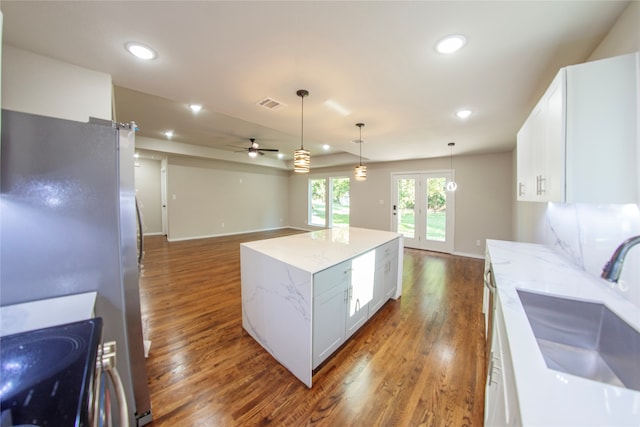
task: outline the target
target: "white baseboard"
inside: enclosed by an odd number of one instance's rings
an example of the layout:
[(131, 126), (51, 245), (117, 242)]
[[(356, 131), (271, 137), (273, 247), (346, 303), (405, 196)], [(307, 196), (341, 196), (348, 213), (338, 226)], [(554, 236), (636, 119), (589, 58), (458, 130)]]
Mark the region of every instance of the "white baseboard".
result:
[(220, 237), (251, 233), (268, 231), (272, 231), (289, 228), (303, 230), (295, 227), (284, 226), (280, 227), (268, 228), (262, 229), (246, 230), (234, 232), (207, 235), (193, 236), (181, 238), (167, 238), (168, 242), (173, 242), (191, 240), (219, 237)]
[(480, 259), (484, 259), (485, 257), (485, 256), (477, 254), (461, 252), (453, 252), (452, 255), (466, 257)]

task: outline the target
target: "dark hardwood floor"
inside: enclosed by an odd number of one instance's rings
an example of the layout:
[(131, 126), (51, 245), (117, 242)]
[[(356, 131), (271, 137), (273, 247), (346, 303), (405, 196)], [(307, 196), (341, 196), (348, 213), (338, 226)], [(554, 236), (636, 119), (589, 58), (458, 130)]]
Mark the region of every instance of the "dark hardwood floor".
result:
[(483, 422), (484, 398), (484, 336), (482, 315), (483, 264), (481, 260), (408, 249), (404, 249), (403, 294), (399, 300), (391, 300), (314, 374), (313, 388), (309, 389), (278, 363), (241, 328), (241, 312), (239, 243), (290, 234), (296, 230), (279, 230), (225, 237), (167, 243), (164, 237), (148, 237), (141, 286), (141, 301), (145, 337), (152, 341), (147, 367), (154, 420), (151, 426), (306, 426), (481, 426)]

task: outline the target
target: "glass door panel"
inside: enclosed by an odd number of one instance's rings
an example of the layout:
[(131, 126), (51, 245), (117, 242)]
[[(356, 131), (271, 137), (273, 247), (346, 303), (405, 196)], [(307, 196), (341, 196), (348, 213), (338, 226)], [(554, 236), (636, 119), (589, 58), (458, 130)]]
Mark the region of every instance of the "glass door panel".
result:
[(426, 220), (426, 239), (443, 243), (446, 239), (446, 201), (447, 197), (446, 184), (447, 180), (443, 177), (426, 178), (426, 186), (427, 192), (426, 196), (427, 202), (427, 206), (425, 218)]
[(437, 171), (407, 174), (392, 174), (393, 203), (392, 216), (392, 231), (400, 233), (404, 236), (404, 246), (408, 247), (449, 253), (453, 252), (454, 193), (446, 191), (446, 183), (452, 179), (452, 173), (448, 171)]
[(414, 175), (397, 175), (393, 177), (393, 193), (392, 230), (403, 235), (404, 237), (405, 246), (412, 247), (416, 247), (417, 241), (416, 237), (417, 201), (418, 194), (417, 189), (418, 185), (418, 181)]
[(399, 195), (397, 207), (397, 232), (403, 234), (404, 237), (413, 239), (415, 236), (415, 210), (416, 194), (415, 187), (416, 179), (398, 179), (398, 191)]

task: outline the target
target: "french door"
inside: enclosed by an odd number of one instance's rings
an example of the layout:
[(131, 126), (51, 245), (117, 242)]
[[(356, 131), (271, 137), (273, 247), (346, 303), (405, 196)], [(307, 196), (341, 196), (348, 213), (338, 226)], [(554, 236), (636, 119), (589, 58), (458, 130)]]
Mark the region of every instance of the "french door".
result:
[(453, 179), (451, 171), (436, 171), (431, 172), (404, 174), (392, 174), (393, 203), (392, 216), (392, 230), (399, 233), (403, 234), (405, 247), (429, 250), (449, 253), (453, 252), (454, 208), (455, 192), (446, 191), (446, 184)]

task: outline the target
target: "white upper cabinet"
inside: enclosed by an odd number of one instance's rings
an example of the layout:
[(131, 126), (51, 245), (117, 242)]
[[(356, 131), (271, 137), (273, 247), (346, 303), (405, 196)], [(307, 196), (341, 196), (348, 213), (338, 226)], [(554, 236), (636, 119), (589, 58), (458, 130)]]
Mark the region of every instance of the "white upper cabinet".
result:
[(525, 201), (563, 201), (565, 184), (564, 178), (564, 140), (562, 136), (564, 117), (562, 108), (565, 74), (564, 69), (558, 73), (545, 93), (533, 110), (517, 135), (518, 141), (517, 154), (518, 200)]
[(639, 191), (638, 144), (638, 53), (566, 67), (561, 69), (518, 133), (517, 160), (517, 199), (522, 201), (589, 203), (637, 203)]

